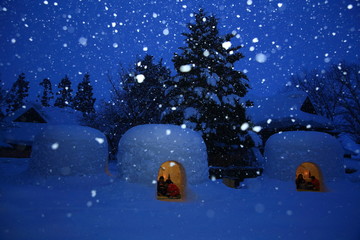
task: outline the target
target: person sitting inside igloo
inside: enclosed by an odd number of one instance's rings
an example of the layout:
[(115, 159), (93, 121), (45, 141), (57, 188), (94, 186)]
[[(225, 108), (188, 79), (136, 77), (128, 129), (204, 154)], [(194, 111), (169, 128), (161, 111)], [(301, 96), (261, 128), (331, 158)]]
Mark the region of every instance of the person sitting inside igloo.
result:
[(160, 176), (158, 181), (157, 184), (157, 194), (159, 197), (163, 196), (167, 196), (167, 182), (166, 184), (165, 180), (163, 176)]
[(296, 179), (295, 184), (296, 182), (296, 187), (299, 191), (300, 190), (306, 189), (306, 182), (304, 178), (303, 179), (303, 174), (299, 174), (297, 178)]
[(168, 198), (175, 199), (179, 199), (181, 198), (180, 189), (174, 184), (170, 178), (170, 174), (168, 178), (166, 181), (167, 188), (167, 192), (166, 194)]
[(319, 191), (320, 191), (320, 183), (318, 179), (317, 180), (315, 176), (311, 176), (310, 179), (311, 177), (311, 181), (308, 183), (307, 188), (308, 190)]

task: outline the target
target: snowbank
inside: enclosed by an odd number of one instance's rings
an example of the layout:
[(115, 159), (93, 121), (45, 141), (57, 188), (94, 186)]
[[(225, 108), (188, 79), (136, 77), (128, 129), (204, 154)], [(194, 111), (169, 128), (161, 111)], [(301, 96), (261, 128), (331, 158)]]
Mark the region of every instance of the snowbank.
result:
[(355, 159), (360, 159), (360, 144), (358, 144), (353, 140), (349, 134), (343, 133), (339, 135), (338, 139), (342, 144), (345, 150), (346, 151), (352, 155), (351, 157)]
[(123, 178), (129, 181), (150, 184), (157, 179), (159, 168), (165, 161), (175, 161), (182, 165), (185, 171), (187, 182), (191, 184), (202, 182), (208, 178), (208, 168), (206, 146), (201, 136), (197, 133), (189, 129), (183, 129), (179, 126), (171, 125), (150, 124), (135, 127), (126, 132), (119, 142), (119, 150), (117, 156), (118, 164), (120, 172)]
[(99, 131), (88, 127), (72, 125), (55, 125), (47, 127), (35, 136), (33, 146), (31, 157), (29, 164), (29, 172), (41, 175), (65, 175), (88, 174), (99, 173), (104, 171), (105, 164), (107, 160), (108, 152), (108, 147), (106, 137)]
[(319, 169), (323, 181), (332, 181), (339, 177), (343, 177), (344, 173), (343, 158), (343, 149), (341, 145), (335, 138), (328, 134), (319, 132), (307, 131), (293, 131), (276, 134), (271, 136), (266, 143), (264, 155), (266, 160), (264, 167), (264, 174), (270, 177), (282, 180), (289, 180), (294, 181), (297, 169), (302, 163), (307, 162), (315, 164)]

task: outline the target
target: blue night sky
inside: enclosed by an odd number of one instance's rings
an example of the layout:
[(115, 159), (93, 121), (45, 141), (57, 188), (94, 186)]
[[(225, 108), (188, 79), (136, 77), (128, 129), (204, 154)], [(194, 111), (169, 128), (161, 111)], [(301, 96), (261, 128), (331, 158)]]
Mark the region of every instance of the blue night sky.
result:
[[(242, 53), (246, 56), (235, 67), (247, 73), (254, 94), (263, 95), (273, 94), (290, 79), (291, 74), (296, 74), (305, 69), (323, 69), (342, 60), (359, 63), (360, 49), (360, 0), (296, 0), (215, 0), (160, 0), (136, 1), (126, 0), (52, 1), (0, 0), (0, 77), (8, 89), (20, 73), (24, 72), (31, 83), (32, 90), (36, 89), (40, 81), (47, 77), (56, 85), (66, 73), (73, 82), (74, 91), (84, 73), (89, 72), (98, 99), (108, 96), (109, 86), (106, 73), (110, 72), (115, 78), (120, 63), (125, 67), (135, 63), (137, 56), (143, 57), (146, 53), (155, 56), (156, 61), (162, 58), (167, 66), (173, 70), (171, 59), (174, 52), (179, 52), (178, 47), (184, 46), (182, 32), (188, 32), (186, 24), (193, 20), (192, 13), (197, 11), (200, 7), (219, 18), (219, 28), (221, 34), (233, 32), (236, 36), (232, 41), (232, 45), (243, 45)], [(53, 85), (54, 91), (58, 89)]]

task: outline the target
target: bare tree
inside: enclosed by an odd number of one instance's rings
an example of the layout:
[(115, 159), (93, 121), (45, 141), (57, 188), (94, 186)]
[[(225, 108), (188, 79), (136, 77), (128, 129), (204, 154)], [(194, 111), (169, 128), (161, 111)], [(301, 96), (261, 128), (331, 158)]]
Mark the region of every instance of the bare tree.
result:
[(296, 87), (306, 92), (313, 103), (316, 110), (320, 115), (324, 116), (333, 121), (337, 128), (341, 131), (351, 134), (357, 142), (360, 142), (360, 65), (342, 62), (336, 65), (333, 65), (326, 70), (321, 71), (315, 70), (309, 71), (305, 71), (293, 77), (291, 81)]

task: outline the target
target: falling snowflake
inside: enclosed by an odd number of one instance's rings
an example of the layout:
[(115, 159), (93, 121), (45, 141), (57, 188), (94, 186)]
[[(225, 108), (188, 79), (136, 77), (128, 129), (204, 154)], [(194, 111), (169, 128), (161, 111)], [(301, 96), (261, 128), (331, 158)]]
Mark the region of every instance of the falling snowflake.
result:
[(230, 48), (232, 44), (230, 43), (232, 42), (228, 41), (223, 43), (222, 42), (222, 47), (227, 50), (228, 49)]
[(255, 132), (260, 132), (262, 128), (260, 127), (262, 126), (255, 126), (251, 129)]
[(53, 143), (51, 146), (52, 150), (54, 150), (58, 149), (59, 145), (59, 143), (55, 142), (57, 143)]
[(261, 53), (258, 54), (257, 53), (255, 58), (257, 62), (262, 63), (266, 62), (267, 60), (267, 56), (265, 54)]
[(169, 35), (169, 29), (167, 28), (163, 30), (163, 34), (165, 35)]
[(104, 139), (102, 138), (95, 138), (95, 139), (99, 144), (103, 144), (104, 143)]
[(135, 79), (136, 79), (138, 83), (142, 83), (145, 79), (145, 76), (142, 74), (140, 74), (136, 76)]
[(87, 38), (83, 37), (80, 37), (79, 39), (79, 43), (84, 46), (87, 46)]
[(245, 131), (250, 127), (249, 123), (243, 123), (241, 126), (241, 130), (244, 131)]
[(204, 56), (207, 57), (210, 55), (210, 52), (207, 50), (206, 49), (203, 53)]
[(91, 190), (91, 196), (94, 197), (95, 197), (97, 193), (96, 190)]
[(183, 65), (180, 67), (180, 71), (183, 72), (190, 72), (192, 68), (191, 65), (187, 64), (189, 65)]

